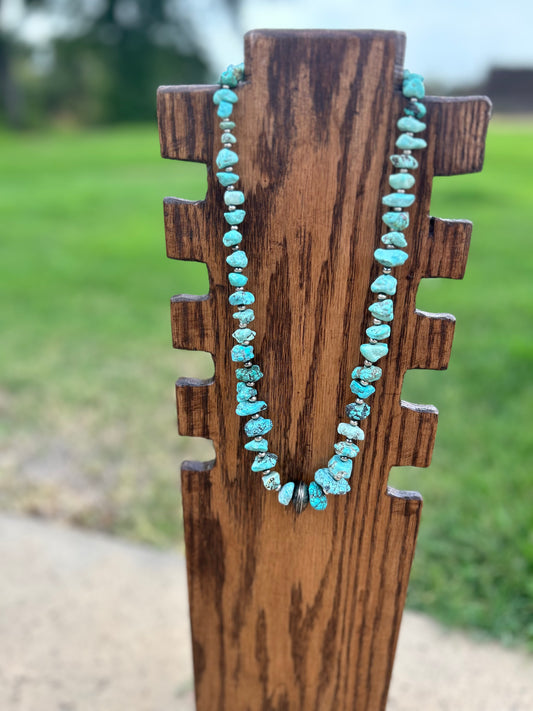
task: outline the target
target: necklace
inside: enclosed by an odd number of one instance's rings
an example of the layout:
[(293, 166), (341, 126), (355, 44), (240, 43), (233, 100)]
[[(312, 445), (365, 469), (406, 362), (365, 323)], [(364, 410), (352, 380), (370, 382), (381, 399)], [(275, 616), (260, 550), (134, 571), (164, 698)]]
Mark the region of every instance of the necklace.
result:
[(244, 65), (230, 65), (219, 77), (220, 88), (214, 93), (213, 99), (220, 122), (222, 148), (216, 158), (218, 180), (225, 189), (224, 197), (226, 230), (221, 242), (232, 251), (225, 260), (232, 270), (228, 273), (229, 285), (235, 288), (228, 302), (237, 309), (233, 316), (239, 326), (232, 335), (237, 343), (231, 350), (231, 359), (240, 366), (236, 368), (237, 390), (237, 415), (249, 418), (244, 426), (245, 433), (250, 439), (243, 447), (256, 454), (250, 470), (261, 474), (265, 489), (278, 492), (278, 501), (286, 507), (291, 503), (299, 514), (309, 504), (316, 510), (324, 510), (327, 505), (327, 495), (341, 495), (350, 492), (348, 480), (352, 475), (353, 460), (360, 451), (356, 443), (365, 439), (362, 423), (370, 414), (370, 406), (366, 401), (375, 391), (374, 383), (382, 377), (382, 369), (375, 363), (388, 354), (388, 345), (384, 342), (389, 338), (394, 315), (392, 298), (396, 292), (397, 280), (392, 274), (392, 269), (405, 263), (409, 255), (403, 248), (408, 245), (403, 233), (409, 224), (409, 214), (405, 210), (414, 203), (415, 194), (405, 192), (414, 186), (416, 178), (409, 172), (417, 169), (418, 163), (411, 151), (426, 148), (425, 140), (414, 135), (427, 128), (423, 120), (427, 107), (420, 101), (425, 95), (423, 77), (405, 70), (401, 91), (408, 102), (397, 124), (400, 134), (396, 142), (399, 153), (390, 156), (391, 163), (397, 171), (389, 176), (389, 183), (394, 192), (382, 198), (382, 203), (390, 209), (381, 218), (390, 231), (380, 237), (384, 246), (375, 250), (374, 258), (382, 266), (382, 272), (369, 286), (377, 300), (369, 306), (372, 323), (365, 330), (368, 341), (359, 347), (364, 362), (353, 370), (350, 390), (357, 398), (345, 408), (347, 421), (339, 424), (337, 430), (345, 439), (334, 444), (334, 453), (327, 466), (317, 470), (311, 483), (289, 481), (282, 484), (280, 474), (274, 470), (278, 459), (277, 455), (268, 451), (268, 440), (263, 436), (273, 429), (273, 421), (260, 415), (267, 407), (267, 403), (258, 397), (257, 383), (264, 375), (255, 363), (253, 341), (257, 333), (248, 326), (256, 318), (252, 306), (255, 301), (253, 293), (245, 289), (249, 278), (243, 273), (248, 264), (247, 254), (242, 248), (243, 235), (240, 230), (246, 214), (243, 207), (246, 195), (235, 187), (241, 178), (233, 171), (239, 157), (234, 149), (237, 139), (232, 132), (237, 124), (230, 117), (239, 96), (234, 90), (244, 78)]

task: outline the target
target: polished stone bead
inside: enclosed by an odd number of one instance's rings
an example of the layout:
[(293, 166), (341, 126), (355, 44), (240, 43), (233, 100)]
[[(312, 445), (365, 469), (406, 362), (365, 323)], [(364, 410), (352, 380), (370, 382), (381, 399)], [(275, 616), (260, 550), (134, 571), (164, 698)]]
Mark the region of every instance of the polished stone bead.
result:
[(236, 376), (237, 380), (245, 382), (256, 382), (262, 378), (263, 374), (260, 369), (258, 365), (254, 365), (250, 367), (238, 368), (236, 371)]
[(253, 346), (236, 345), (231, 348), (231, 357), (234, 362), (247, 362), (253, 359), (254, 355), (254, 351)]
[(381, 264), (386, 267), (396, 267), (404, 264), (408, 257), (409, 256), (407, 252), (397, 249), (386, 249), (380, 248), (374, 251), (374, 258)]
[(217, 172), (216, 175), (221, 185), (225, 187), (229, 185), (234, 184), (239, 180), (239, 176), (235, 173), (222, 171), (224, 172)]
[(415, 195), (408, 193), (392, 193), (387, 195), (382, 198), (382, 203), (387, 206), (392, 207), (400, 207), (404, 208), (412, 205), (415, 199)]
[[(394, 317), (393, 310), (393, 303), (391, 299), (385, 299), (385, 300), (376, 302), (370, 305), (368, 309), (376, 319), (383, 321), (388, 322), (392, 321)], [(364, 380), (366, 378), (361, 378)]]
[(387, 245), (392, 245), (398, 247), (406, 247), (408, 243), (403, 234), (399, 232), (392, 231), (384, 234), (381, 238), (382, 242)]
[(227, 223), (231, 225), (237, 225), (243, 222), (246, 212), (243, 210), (236, 210), (231, 212), (225, 212), (224, 217)]
[(366, 385), (362, 385), (358, 380), (352, 380), (350, 386), (351, 391), (360, 398), (364, 399), (370, 396), (375, 392), (375, 388), (371, 384)]
[(265, 434), (271, 430), (273, 426), (272, 420), (261, 417), (255, 419), (251, 419), (246, 422), (244, 428), (245, 432), (248, 437), (252, 437), (261, 436)]
[(362, 380), (369, 383), (374, 382), (380, 379), (382, 375), (382, 369), (377, 366), (357, 366), (352, 372), (352, 378)]
[(427, 147), (427, 143), (424, 139), (412, 136), (406, 133), (402, 133), (398, 138), (395, 145), (402, 150), (415, 150), (422, 149)]
[(416, 133), (420, 132), (426, 129), (426, 124), (418, 120), (412, 116), (404, 116), (397, 121), (397, 127), (402, 131)]
[(250, 416), (259, 413), (267, 408), (266, 402), (258, 400), (254, 402), (241, 402), (237, 405), (236, 410), (236, 414), (240, 416)]
[(220, 118), (227, 118), (232, 115), (233, 107), (233, 103), (223, 101), (218, 105), (217, 114)]
[(229, 284), (236, 287), (245, 286), (248, 281), (248, 277), (242, 273), (230, 272), (228, 275)]
[(225, 131), (234, 129), (236, 125), (235, 122), (228, 120), (224, 120), (219, 123), (219, 127), (223, 130)]
[(240, 328), (233, 332), (233, 337), (237, 342), (242, 344), (246, 341), (250, 341), (254, 339), (257, 333), (251, 329), (247, 328)]
[(231, 149), (223, 148), (217, 153), (216, 163), (219, 169), (222, 169), (233, 165), (237, 163), (239, 159), (237, 153)]
[(368, 404), (364, 403), (359, 404), (357, 403), (349, 403), (345, 409), (347, 417), (352, 420), (361, 420), (365, 419), (369, 416), (371, 408)]
[(327, 498), (322, 489), (317, 483), (313, 481), (309, 485), (309, 502), (312, 508), (318, 511), (324, 510), (327, 506)]
[(395, 231), (400, 231), (404, 230), (408, 227), (409, 223), (409, 217), (408, 213), (404, 212), (386, 212), (382, 217), (383, 222), (390, 228)]
[(411, 73), (407, 70), (405, 70), (402, 86), (402, 93), (407, 98), (413, 97), (419, 99), (424, 98), (425, 92), (423, 81), (423, 76), (415, 73)]
[(398, 169), (404, 169), (413, 170), (418, 168), (418, 162), (412, 155), (398, 154), (394, 154), (389, 157), (394, 167)]
[(226, 261), (231, 267), (238, 268), (244, 268), (248, 266), (248, 261), (245, 251), (239, 250), (232, 253), (226, 257)]
[(380, 341), (386, 339), (390, 337), (391, 329), (388, 324), (382, 324), (378, 325), (371, 326), (366, 329), (366, 334), (369, 338)]
[(255, 319), (255, 312), (251, 309), (246, 309), (244, 310), (233, 313), (233, 318), (245, 324), (249, 324), (251, 322)]
[(387, 274), (382, 274), (371, 284), (370, 288), (373, 293), (382, 293), (390, 295), (394, 295), (396, 293), (397, 279), (391, 275)]
[(237, 140), (233, 134), (229, 132), (224, 132), (221, 136), (221, 143), (225, 144), (228, 143), (234, 144), (238, 141)]
[(278, 456), (272, 453), (267, 453), (263, 456), (256, 456), (252, 465), (251, 468), (254, 472), (264, 471), (268, 469), (271, 469), (275, 466), (278, 459)]
[(337, 479), (342, 477), (346, 479), (351, 477), (353, 465), (353, 461), (349, 458), (344, 460), (338, 455), (333, 455), (335, 456), (331, 457), (328, 463), (328, 467), (332, 476)]
[(374, 344), (362, 344), (360, 347), (360, 351), (364, 358), (374, 363), (378, 361), (381, 358), (387, 355), (388, 351), (388, 345), (384, 343), (378, 343)]
[(401, 189), (407, 190), (411, 188), (415, 184), (415, 180), (414, 176), (408, 173), (394, 173), (389, 176), (389, 183), (392, 188), (396, 190)]
[(426, 106), (422, 103), (417, 101), (418, 102), (411, 102), (408, 106), (404, 108), (404, 113), (409, 116), (413, 116), (416, 118), (420, 119), (424, 118), (427, 112)]
[(224, 246), (229, 247), (234, 246), (238, 244), (242, 241), (242, 234), (237, 230), (229, 230), (224, 234), (222, 239)]
[(240, 205), (244, 203), (245, 197), (243, 192), (238, 190), (228, 190), (230, 191), (225, 191), (224, 196), (224, 201), (226, 205)]
[(257, 396), (257, 390), (246, 383), (242, 382), (237, 382), (237, 402), (243, 402), (247, 401), (252, 397)]
[(267, 490), (278, 490), (281, 484), (280, 477), (279, 473), (275, 472), (271, 472), (262, 477), (262, 481), (264, 485)]
[(346, 457), (355, 458), (360, 450), (358, 446), (350, 442), (342, 441), (335, 443), (334, 448), (336, 452), (339, 456)]
[(329, 468), (321, 468), (316, 471), (314, 478), (316, 483), (321, 487), (325, 494), (340, 495), (348, 493), (350, 491), (350, 487), (347, 481), (343, 478), (336, 480), (331, 474)]
[(266, 452), (268, 449), (268, 441), (263, 438), (259, 439), (253, 439), (248, 442), (244, 445), (245, 449), (250, 451), (261, 452)]
[(216, 90), (213, 96), (213, 104), (218, 105), (222, 102), (228, 102), (233, 104), (238, 101), (238, 94), (231, 89), (224, 88)]
[(234, 306), (246, 305), (247, 306), (252, 304), (256, 301), (253, 293), (246, 291), (238, 291), (229, 295), (228, 299), (230, 304)]
[(236, 74), (234, 65), (230, 64), (227, 69), (220, 74), (218, 81), (219, 85), (227, 85), (231, 87), (236, 87), (238, 83), (237, 75)]
[(338, 433), (350, 439), (357, 440), (364, 440), (364, 433), (362, 429), (358, 426), (343, 422), (339, 424), (337, 429)]
[(288, 482), (283, 485), (278, 495), (278, 499), (281, 504), (287, 506), (291, 502), (294, 491), (295, 486), (294, 482)]

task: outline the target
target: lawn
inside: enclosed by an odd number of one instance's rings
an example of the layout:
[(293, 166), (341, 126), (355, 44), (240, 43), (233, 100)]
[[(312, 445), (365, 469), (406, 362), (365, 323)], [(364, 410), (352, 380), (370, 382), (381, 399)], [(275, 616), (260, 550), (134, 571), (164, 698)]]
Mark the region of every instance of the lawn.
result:
[[(37, 135), (0, 134), (0, 148), (4, 167), (0, 180), (2, 334), (0, 496), (1, 506), (56, 517), (160, 545), (173, 544), (182, 537), (177, 484), (180, 459), (203, 453), (210, 445), (176, 437), (173, 382), (180, 375), (205, 375), (212, 371), (209, 358), (175, 352), (170, 347), (168, 297), (178, 292), (203, 293), (208, 289), (205, 267), (165, 260), (161, 200), (168, 193), (195, 200), (205, 195), (205, 167), (160, 160), (154, 126), (108, 130)], [(432, 211), (436, 216), (473, 219), (475, 228), (465, 281), (426, 280), (419, 291), (419, 308), (455, 313), (458, 322), (451, 363), (447, 372), (416, 371), (407, 375), (403, 396), (410, 401), (436, 403), (441, 413), (434, 458), (429, 470), (395, 469), (390, 477), (393, 486), (419, 489), (426, 498), (408, 604), (448, 622), (482, 630), (504, 640), (533, 643), (533, 517), (530, 500), (532, 440), (528, 425), (533, 405), (533, 367), (531, 275), (533, 268), (529, 219), (533, 126), (494, 121), (490, 132), (484, 173), (435, 180)]]

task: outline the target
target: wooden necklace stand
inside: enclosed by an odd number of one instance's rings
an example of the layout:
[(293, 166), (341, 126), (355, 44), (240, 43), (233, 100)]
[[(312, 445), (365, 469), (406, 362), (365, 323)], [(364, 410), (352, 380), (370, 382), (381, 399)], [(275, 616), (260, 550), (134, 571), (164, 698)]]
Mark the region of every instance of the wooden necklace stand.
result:
[[(216, 376), (210, 381), (179, 379), (176, 390), (180, 434), (212, 439), (216, 450), (215, 462), (183, 462), (182, 485), (197, 711), (373, 711), (384, 710), (423, 501), (418, 493), (393, 490), (386, 485), (391, 466), (429, 466), (436, 431), (437, 409), (400, 401), (403, 377), (408, 368), (446, 369), (456, 320), (451, 315), (424, 313), (414, 307), (421, 277), (462, 278), (466, 263), (472, 223), (428, 217), (432, 177), (480, 171), (491, 104), (486, 98), (427, 98), (427, 149), (417, 153), (416, 196), (407, 233), (409, 260), (395, 271), (398, 283), (390, 346), (365, 425), (366, 438), (354, 463), (350, 494), (329, 498), (324, 513), (308, 508), (300, 515), (280, 504), (249, 468), (254, 457), (243, 449), (243, 420), (236, 415), (235, 381), (230, 351), (235, 324), (229, 304), (221, 188), (214, 174), (220, 133), (212, 99), (215, 86), (161, 87), (157, 96), (162, 157), (207, 164), (208, 188), (205, 200), (193, 202), (168, 197), (164, 203), (168, 257), (207, 263), (211, 290), (204, 297), (181, 295), (171, 299), (173, 347), (211, 352)], [(379, 273), (373, 254), (383, 233), (381, 197), (388, 193), (389, 155), (395, 152), (396, 121), (402, 114), (401, 80), (405, 37), (402, 33), (374, 31), (260, 31), (245, 35), (245, 78), (234, 113), (241, 184), (245, 197), (244, 248), (249, 256), (250, 287), (256, 296), (256, 360), (265, 374), (259, 385), (275, 427), (268, 436), (271, 449), (279, 455), (282, 481), (301, 478), (308, 482), (333, 453), (337, 425), (350, 399), (350, 371), (362, 361), (358, 351), (369, 321), (370, 283)]]

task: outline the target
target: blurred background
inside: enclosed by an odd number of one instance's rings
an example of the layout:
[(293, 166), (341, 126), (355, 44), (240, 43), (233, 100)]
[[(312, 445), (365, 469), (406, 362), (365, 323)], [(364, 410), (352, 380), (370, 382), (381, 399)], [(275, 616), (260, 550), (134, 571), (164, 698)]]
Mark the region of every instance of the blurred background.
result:
[(179, 471), (181, 459), (213, 456), (209, 443), (177, 438), (173, 382), (181, 375), (205, 377), (212, 373), (210, 357), (171, 350), (168, 298), (175, 293), (205, 293), (208, 289), (206, 268), (190, 263), (173, 263), (165, 258), (161, 199), (167, 195), (200, 200), (206, 192), (206, 167), (160, 159), (154, 97), (158, 84), (213, 83), (226, 64), (242, 61), (242, 33), (255, 27), (391, 28), (407, 32), (407, 67), (426, 76), (429, 93), (488, 93), (494, 104), (483, 173), (435, 180), (431, 213), (439, 217), (472, 219), (474, 231), (465, 281), (424, 280), (417, 305), (428, 311), (449, 311), (458, 317), (451, 363), (447, 372), (408, 372), (403, 399), (437, 404), (441, 413), (434, 458), (430, 470), (396, 469), (391, 473), (391, 485), (421, 491), (426, 502), (407, 604), (445, 622), (533, 649), (533, 518), (531, 500), (533, 322), (531, 224), (533, 138), (533, 4), (515, 0), (488, 9), (485, 2), (397, 2), (222, 0), (3, 0), (0, 5), (0, 178), (2, 365), (0, 372), (0, 507), (163, 547), (178, 547), (182, 541)]

